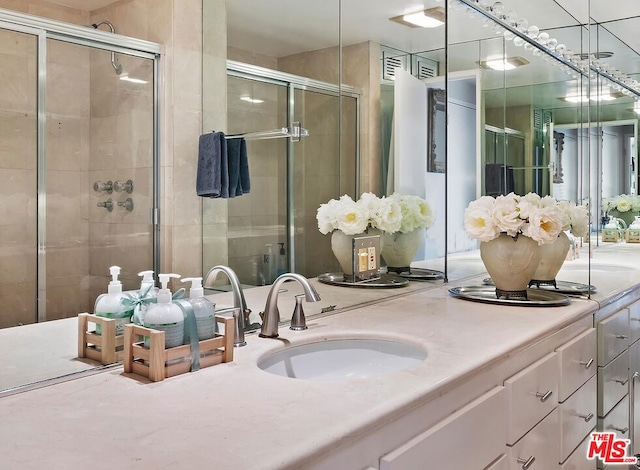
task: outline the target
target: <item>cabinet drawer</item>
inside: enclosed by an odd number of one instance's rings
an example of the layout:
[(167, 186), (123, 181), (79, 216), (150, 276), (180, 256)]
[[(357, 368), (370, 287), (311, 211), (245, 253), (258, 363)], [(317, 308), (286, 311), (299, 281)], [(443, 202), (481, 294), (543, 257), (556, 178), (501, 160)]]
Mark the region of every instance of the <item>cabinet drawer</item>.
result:
[(585, 438), (591, 430), (595, 427), (597, 419), (596, 415), (597, 399), (597, 379), (594, 375), (590, 380), (564, 402), (559, 405), (560, 413), (560, 461), (563, 462)]
[(640, 301), (637, 301), (628, 307), (629, 311), (629, 320), (630, 338), (629, 343), (632, 344), (637, 341), (640, 337)]
[(507, 444), (512, 445), (545, 416), (556, 407), (558, 392), (558, 357), (555, 352), (549, 354), (520, 372), (506, 380), (504, 384), (507, 392), (508, 425), (507, 429), (508, 435)]
[(484, 468), (505, 452), (506, 426), (505, 391), (504, 387), (496, 387), (464, 407), (446, 419), (419, 435), (400, 447), (380, 458), (380, 470), (413, 470), (417, 468), (472, 468)]
[(626, 351), (604, 367), (598, 367), (598, 417), (605, 417), (617, 402), (618, 403), (623, 396), (627, 394), (628, 390), (629, 373), (628, 369), (629, 365), (629, 353)]
[(598, 366), (605, 366), (614, 358), (629, 346), (629, 310), (625, 308), (613, 315), (598, 323), (597, 329), (598, 331)]
[(509, 450), (509, 468), (513, 470), (521, 470), (524, 466), (526, 462), (532, 462), (527, 468), (530, 470), (546, 470), (557, 469), (559, 465), (559, 441), (558, 437), (559, 429), (559, 412), (557, 408), (539, 423)]
[(629, 347), (629, 366), (630, 378), (633, 377), (634, 373), (638, 372), (640, 376), (640, 342), (637, 342)]
[[(615, 431), (617, 439), (629, 439), (629, 400), (627, 395), (617, 404), (605, 418), (599, 418), (597, 428), (599, 431), (608, 432)], [(598, 459), (598, 468), (603, 468), (602, 462)]]
[(632, 429), (631, 437), (633, 445), (633, 454), (640, 453), (640, 341), (635, 343), (629, 348), (630, 364), (629, 374), (630, 382), (629, 396), (631, 405), (630, 410), (630, 426)]
[(597, 358), (597, 351), (596, 330), (592, 328), (562, 346), (556, 350), (558, 355), (560, 371), (559, 376), (559, 392), (558, 401), (563, 402), (583, 384), (596, 373), (597, 369), (596, 356)]
[(596, 459), (590, 460), (586, 459), (590, 438), (590, 432), (589, 435), (582, 441), (578, 447), (569, 457), (565, 462), (560, 465), (560, 470), (596, 470)]

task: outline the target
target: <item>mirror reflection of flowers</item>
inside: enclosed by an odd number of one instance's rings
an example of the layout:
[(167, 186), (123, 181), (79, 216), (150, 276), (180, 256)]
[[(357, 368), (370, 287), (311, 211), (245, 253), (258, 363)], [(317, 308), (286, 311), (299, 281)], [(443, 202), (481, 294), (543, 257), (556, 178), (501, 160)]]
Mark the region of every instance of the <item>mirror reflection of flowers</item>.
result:
[(622, 194), (609, 198), (605, 198), (602, 203), (602, 211), (608, 212), (612, 210), (616, 210), (619, 212), (626, 212), (630, 211), (635, 212), (640, 212), (640, 196), (627, 194)]
[(362, 233), (369, 227), (373, 227), (388, 233), (394, 233), (399, 231), (404, 233), (420, 227), (428, 227), (432, 225), (434, 220), (433, 211), (424, 199), (414, 196), (403, 196), (395, 193), (388, 197), (379, 197), (372, 193), (365, 193), (355, 202), (350, 196), (344, 195), (338, 200), (332, 199), (318, 208), (316, 216), (319, 230), (322, 234), (327, 234), (335, 230), (339, 230), (348, 236)]
[[(515, 238), (521, 235), (527, 236), (535, 241), (540, 245), (554, 242), (565, 226), (570, 227), (572, 222), (571, 215), (566, 217), (566, 213), (553, 197), (548, 196), (542, 197), (534, 193), (529, 193), (523, 197), (510, 192), (509, 194), (495, 197), (483, 196), (476, 200), (471, 202), (465, 210), (464, 219), (464, 225), (467, 232), (470, 236), (484, 242), (491, 241), (503, 233)], [(580, 219), (581, 210), (576, 210), (576, 227)]]

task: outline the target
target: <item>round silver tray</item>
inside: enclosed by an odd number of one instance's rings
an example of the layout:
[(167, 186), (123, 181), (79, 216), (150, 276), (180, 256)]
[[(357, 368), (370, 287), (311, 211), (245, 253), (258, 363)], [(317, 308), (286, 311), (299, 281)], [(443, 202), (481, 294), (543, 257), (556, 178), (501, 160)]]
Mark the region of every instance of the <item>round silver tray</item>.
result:
[(527, 289), (528, 300), (512, 299), (502, 299), (496, 298), (495, 292), (495, 288), (490, 286), (468, 286), (464, 287), (457, 287), (449, 289), (450, 294), (461, 299), (494, 304), (536, 307), (542, 306), (547, 307), (568, 305), (571, 301), (566, 295), (551, 291), (540, 289)]
[(344, 280), (344, 275), (341, 271), (337, 273), (326, 273), (318, 275), (318, 279), (320, 282), (332, 285), (347, 287), (364, 288), (395, 288), (407, 286), (409, 281), (393, 274), (382, 273), (379, 279), (369, 280), (370, 281), (350, 282)]
[[(546, 291), (555, 292), (561, 294), (576, 295), (580, 295), (597, 292), (595, 286), (568, 281), (556, 281), (556, 288), (552, 285), (530, 286), (530, 289), (542, 290)], [(482, 283), (489, 286), (494, 286), (491, 278), (485, 278)]]
[(437, 280), (444, 279), (444, 273), (440, 271), (423, 268), (414, 268), (410, 267), (408, 270), (399, 272), (393, 271), (389, 273), (410, 280)]

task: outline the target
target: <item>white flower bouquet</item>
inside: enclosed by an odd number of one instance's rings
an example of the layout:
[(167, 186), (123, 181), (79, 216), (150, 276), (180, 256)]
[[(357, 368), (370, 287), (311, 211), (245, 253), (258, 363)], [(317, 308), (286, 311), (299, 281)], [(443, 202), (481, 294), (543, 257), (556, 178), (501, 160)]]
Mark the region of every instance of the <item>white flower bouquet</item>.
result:
[(589, 220), (589, 213), (587, 207), (583, 205), (577, 205), (571, 202), (565, 201), (559, 201), (558, 205), (563, 214), (563, 226), (562, 230), (565, 231), (570, 230), (573, 235), (577, 237), (584, 237), (588, 234)]
[(428, 228), (432, 226), (435, 220), (435, 216), (434, 212), (428, 203), (422, 198), (412, 195), (402, 195), (395, 193), (390, 196), (390, 199), (397, 201), (401, 209), (402, 217), (400, 226), (398, 231), (402, 233), (408, 233), (420, 228)]
[(332, 199), (318, 208), (316, 216), (319, 230), (323, 235), (338, 229), (346, 235), (352, 235), (363, 233), (369, 226), (390, 233), (398, 231), (401, 225), (402, 217), (401, 206), (397, 200), (384, 197), (380, 198), (371, 193), (364, 193), (358, 201), (354, 201), (350, 196), (344, 195), (338, 200)]
[(565, 225), (565, 215), (554, 198), (548, 196), (542, 197), (533, 193), (529, 193), (523, 197), (510, 192), (509, 194), (495, 198), (490, 196), (483, 196), (469, 204), (464, 213), (464, 225), (467, 232), (470, 236), (484, 242), (490, 241), (498, 237), (502, 232), (514, 238), (523, 235), (532, 239), (540, 245), (554, 242)]
[(636, 212), (640, 211), (640, 196), (634, 195), (625, 194), (621, 194), (610, 198), (605, 198), (602, 203), (602, 210), (606, 212), (613, 210), (620, 212), (627, 212), (629, 211)]
[(426, 201), (418, 196), (402, 195), (396, 193), (388, 197), (378, 197), (372, 193), (364, 193), (357, 202), (345, 194), (338, 200), (332, 199), (318, 208), (316, 216), (319, 230), (322, 234), (327, 234), (335, 230), (339, 230), (347, 235), (354, 235), (364, 232), (369, 226), (387, 233), (401, 232), (406, 233), (422, 227), (430, 227), (434, 221), (434, 213)]

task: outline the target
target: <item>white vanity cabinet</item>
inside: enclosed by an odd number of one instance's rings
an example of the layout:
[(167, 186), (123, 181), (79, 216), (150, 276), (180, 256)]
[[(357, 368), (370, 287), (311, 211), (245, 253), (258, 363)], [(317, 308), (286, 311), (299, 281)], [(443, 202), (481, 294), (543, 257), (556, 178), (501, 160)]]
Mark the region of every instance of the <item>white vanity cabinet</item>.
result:
[(505, 388), (500, 386), (489, 391), (460, 410), (398, 448), (380, 458), (380, 470), (414, 470), (420, 468), (459, 468), (478, 469), (491, 468), (497, 459), (503, 455), (505, 450), (506, 429)]
[[(626, 307), (617, 309), (609, 315), (598, 315), (605, 318), (597, 322), (598, 336), (598, 431), (614, 431), (618, 438), (631, 439), (632, 447), (627, 454), (640, 453), (640, 383), (638, 378), (640, 374), (640, 300)], [(603, 464), (598, 459), (598, 468), (604, 468)]]
[(596, 330), (591, 328), (556, 348), (554, 352), (545, 356), (505, 381), (505, 388), (513, 393), (509, 396), (510, 419), (508, 440), (510, 468), (515, 470), (526, 469), (581, 468), (595, 468), (594, 462), (587, 461), (586, 454), (580, 454), (580, 445), (595, 427), (597, 382), (596, 377)]

